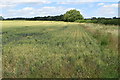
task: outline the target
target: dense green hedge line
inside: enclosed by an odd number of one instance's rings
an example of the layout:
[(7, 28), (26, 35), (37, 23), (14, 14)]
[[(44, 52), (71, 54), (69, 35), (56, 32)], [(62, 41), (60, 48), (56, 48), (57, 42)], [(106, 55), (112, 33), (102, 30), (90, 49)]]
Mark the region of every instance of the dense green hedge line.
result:
[(103, 19), (99, 20), (78, 20), (74, 22), (87, 23), (96, 23), (105, 24), (108, 25), (106, 24), (115, 25), (120, 25), (120, 19), (110, 19), (108, 20)]

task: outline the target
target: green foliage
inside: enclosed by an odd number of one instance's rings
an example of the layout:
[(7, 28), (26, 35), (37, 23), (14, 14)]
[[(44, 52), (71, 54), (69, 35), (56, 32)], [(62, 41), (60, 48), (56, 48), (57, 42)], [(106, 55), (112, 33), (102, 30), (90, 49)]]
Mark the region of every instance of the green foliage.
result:
[(74, 22), (85, 23), (97, 23), (97, 20), (77, 20)]
[(65, 15), (64, 13), (64, 20), (70, 22), (74, 22), (74, 21), (83, 19), (83, 17), (80, 13), (80, 12), (74, 9), (74, 10), (67, 11)]
[(77, 20), (74, 22), (84, 23), (87, 21), (85, 20)]
[(118, 20), (120, 19), (114, 19), (110, 20), (102, 20), (98, 21), (98, 23), (107, 24), (116, 25), (120, 25), (120, 22)]
[(74, 22), (85, 23), (96, 23), (103, 24), (108, 25), (106, 24), (113, 25), (120, 25), (120, 23), (119, 19), (107, 19), (109, 20), (103, 19), (95, 19), (91, 20), (78, 20)]

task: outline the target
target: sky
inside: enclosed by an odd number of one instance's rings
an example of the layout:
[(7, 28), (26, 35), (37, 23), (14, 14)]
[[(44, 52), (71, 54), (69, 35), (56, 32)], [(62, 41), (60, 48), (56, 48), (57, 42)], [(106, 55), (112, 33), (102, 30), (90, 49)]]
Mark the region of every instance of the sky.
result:
[(87, 1), (83, 0), (2, 0), (0, 4), (0, 16), (3, 16), (5, 18), (22, 17), (29, 17), (27, 18), (31, 17), (42, 16), (40, 17), (45, 16), (52, 16), (64, 14), (65, 14), (67, 10), (68, 11), (72, 9), (76, 9), (76, 10), (80, 11), (80, 12), (85, 18), (98, 17), (116, 17), (114, 16), (118, 17), (118, 1), (120, 0), (85, 0)]

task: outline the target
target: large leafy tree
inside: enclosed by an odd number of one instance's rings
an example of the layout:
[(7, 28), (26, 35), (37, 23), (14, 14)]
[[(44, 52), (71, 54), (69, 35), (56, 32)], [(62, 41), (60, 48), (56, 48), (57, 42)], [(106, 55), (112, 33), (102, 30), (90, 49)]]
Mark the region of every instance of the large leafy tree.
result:
[(77, 20), (79, 20), (83, 19), (83, 17), (80, 13), (80, 12), (74, 9), (73, 10), (67, 11), (64, 15), (64, 21), (73, 22)]

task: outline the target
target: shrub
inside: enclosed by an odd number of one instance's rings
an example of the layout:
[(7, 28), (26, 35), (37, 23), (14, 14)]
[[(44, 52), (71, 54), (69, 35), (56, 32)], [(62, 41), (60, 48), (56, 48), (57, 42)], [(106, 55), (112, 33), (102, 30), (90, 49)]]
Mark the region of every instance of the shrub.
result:
[(108, 24), (111, 25), (120, 25), (120, 23), (119, 19), (107, 19), (109, 20), (105, 19), (98, 19), (94, 20), (77, 20), (74, 22), (85, 23), (96, 23), (108, 25)]

